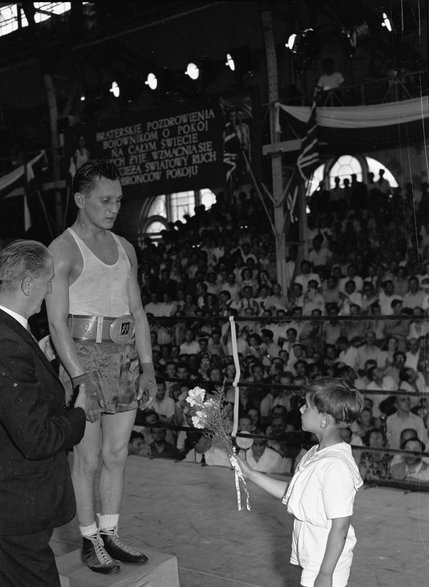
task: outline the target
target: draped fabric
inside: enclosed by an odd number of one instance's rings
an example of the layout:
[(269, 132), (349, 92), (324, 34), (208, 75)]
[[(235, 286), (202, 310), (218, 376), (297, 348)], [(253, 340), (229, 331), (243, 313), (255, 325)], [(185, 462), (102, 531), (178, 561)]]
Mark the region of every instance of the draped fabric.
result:
[(27, 178), (29, 181), (34, 178), (34, 174), (32, 166), (44, 156), (46, 152), (42, 151), (25, 165), (22, 165), (11, 172), (1, 177), (0, 178), (0, 192), (7, 189), (20, 179), (23, 178), (27, 168)]
[[(317, 119), (319, 143), (365, 149), (389, 146), (423, 140), (429, 132), (429, 102), (428, 95), (420, 98), (380, 104), (363, 106), (317, 107)], [(310, 113), (310, 107), (288, 106), (280, 103), (276, 104), (279, 124), (284, 140), (306, 136), (306, 126)]]
[[(321, 127), (325, 127), (343, 129), (356, 129), (380, 127), (419, 121), (423, 118), (429, 118), (429, 100), (428, 95), (424, 97), (402, 101), (365, 106), (318, 107), (317, 112), (317, 124)], [(304, 123), (308, 121), (310, 114), (310, 107), (287, 106), (288, 105), (278, 104), (279, 108), (297, 120)]]

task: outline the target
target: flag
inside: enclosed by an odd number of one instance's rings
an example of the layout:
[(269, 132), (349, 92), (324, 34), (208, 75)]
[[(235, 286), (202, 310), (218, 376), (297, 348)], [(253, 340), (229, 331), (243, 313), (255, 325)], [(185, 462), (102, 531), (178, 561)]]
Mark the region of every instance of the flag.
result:
[(299, 207), (298, 196), (299, 188), (297, 184), (295, 183), (294, 189), (289, 192), (287, 196), (286, 203), (288, 214), (290, 218), (291, 223), (297, 222), (299, 218)]
[(316, 103), (315, 98), (313, 100), (307, 125), (306, 135), (302, 140), (301, 147), (301, 151), (297, 159), (297, 166), (300, 174), (304, 180), (308, 180), (318, 165), (319, 159), (319, 150), (317, 134)]

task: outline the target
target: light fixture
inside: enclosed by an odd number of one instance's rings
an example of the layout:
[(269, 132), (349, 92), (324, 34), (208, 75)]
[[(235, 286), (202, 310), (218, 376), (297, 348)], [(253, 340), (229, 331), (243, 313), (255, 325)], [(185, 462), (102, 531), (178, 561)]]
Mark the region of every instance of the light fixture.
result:
[(391, 22), (389, 18), (385, 12), (383, 12), (382, 15), (382, 21), (381, 26), (384, 27), (390, 32), (393, 30)]
[(294, 53), (298, 53), (304, 46), (309, 45), (310, 40), (313, 33), (315, 29), (309, 28), (303, 30), (298, 33), (294, 33), (289, 36), (287, 43), (285, 43), (285, 46), (290, 49)]
[(113, 81), (110, 90), (109, 88), (109, 92), (111, 92), (115, 98), (118, 98), (120, 95), (120, 88), (117, 82), (115, 81)]
[(284, 45), (287, 47), (292, 51), (295, 52), (297, 52), (293, 50), (296, 44), (297, 34), (294, 34), (290, 35), (288, 40), (286, 44)]
[(188, 75), (190, 79), (195, 80), (199, 79), (200, 72), (199, 68), (197, 64), (193, 62), (189, 62), (191, 63), (188, 63), (187, 68), (184, 75)]
[(158, 85), (158, 80), (155, 74), (153, 73), (149, 73), (145, 82), (146, 85), (152, 90), (156, 90), (156, 89)]
[(226, 60), (225, 64), (231, 71), (235, 71), (236, 65), (235, 67), (235, 62), (231, 54), (227, 52), (226, 56)]
[(81, 95), (80, 100), (81, 101), (85, 101), (86, 97), (85, 99), (85, 95)]

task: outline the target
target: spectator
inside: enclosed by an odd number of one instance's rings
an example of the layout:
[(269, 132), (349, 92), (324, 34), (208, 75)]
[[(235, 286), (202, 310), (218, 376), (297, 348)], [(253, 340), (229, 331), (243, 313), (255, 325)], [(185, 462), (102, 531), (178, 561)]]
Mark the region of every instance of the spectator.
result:
[(173, 444), (166, 441), (166, 428), (159, 426), (157, 426), (152, 429), (153, 441), (149, 446), (150, 452), (150, 458), (157, 458), (179, 460), (183, 460), (183, 455)]
[(403, 461), (399, 462), (391, 466), (391, 474), (393, 479), (420, 482), (429, 482), (429, 464), (424, 463), (421, 455), (425, 450), (425, 444), (418, 438), (412, 438), (404, 441), (401, 445), (401, 449), (410, 452), (403, 455)]
[(428, 432), (422, 419), (410, 411), (410, 397), (406, 395), (401, 395), (395, 397), (395, 413), (389, 416), (386, 421), (386, 432), (389, 448), (400, 449), (400, 435), (403, 430), (407, 428), (412, 428), (416, 430), (418, 438), (426, 445), (428, 442)]
[(194, 332), (188, 327), (185, 331), (185, 338), (184, 342), (180, 346), (180, 354), (190, 355), (191, 354), (198, 354), (201, 350), (200, 346), (198, 342), (195, 338)]
[(359, 464), (359, 469), (362, 479), (366, 482), (371, 482), (389, 479), (390, 477), (390, 462), (393, 457), (379, 449), (385, 448), (386, 444), (386, 439), (383, 433), (380, 429), (374, 428), (367, 431), (364, 441), (365, 445), (379, 450), (375, 451), (362, 451)]
[(334, 61), (330, 58), (325, 58), (322, 62), (322, 70), (323, 72), (319, 78), (317, 83), (317, 87), (323, 92), (327, 92), (330, 90), (334, 90), (340, 87), (344, 82), (344, 76), (339, 72), (335, 70)]
[(308, 284), (310, 280), (315, 280), (317, 283), (317, 287), (321, 286), (320, 278), (318, 274), (311, 271), (311, 263), (307, 260), (304, 259), (301, 263), (301, 273), (296, 276), (294, 283), (296, 284), (300, 284), (302, 288), (302, 293), (306, 293), (308, 288)]
[(166, 383), (163, 381), (157, 380), (157, 392), (150, 405), (151, 409), (152, 409), (158, 414), (160, 421), (167, 424), (171, 423), (175, 415), (175, 402), (171, 397), (167, 396)]
[[(271, 448), (268, 447), (268, 442), (266, 438), (253, 438), (252, 444), (249, 450), (245, 454), (245, 460), (255, 470), (266, 473), (284, 473), (290, 470), (290, 463), (277, 452)], [(253, 434), (261, 435), (263, 434), (262, 430), (256, 430)]]

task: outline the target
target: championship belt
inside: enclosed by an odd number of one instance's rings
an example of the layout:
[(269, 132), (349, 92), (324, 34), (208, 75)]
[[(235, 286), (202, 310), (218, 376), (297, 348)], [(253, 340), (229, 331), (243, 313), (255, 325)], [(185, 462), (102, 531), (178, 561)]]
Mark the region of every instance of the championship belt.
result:
[(135, 327), (134, 318), (130, 315), (126, 315), (119, 317), (90, 316), (82, 315), (69, 314), (67, 321), (71, 335), (75, 340), (93, 341), (100, 343), (104, 341), (112, 341), (119, 344), (127, 343), (131, 341), (135, 332)]

